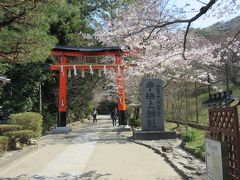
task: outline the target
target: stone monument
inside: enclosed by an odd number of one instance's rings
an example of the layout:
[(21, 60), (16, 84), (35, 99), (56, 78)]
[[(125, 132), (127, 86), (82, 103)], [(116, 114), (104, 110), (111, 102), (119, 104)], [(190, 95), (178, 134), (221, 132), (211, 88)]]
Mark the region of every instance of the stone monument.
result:
[(143, 139), (150, 140), (161, 139), (165, 139), (176, 138), (176, 132), (166, 132), (165, 133), (164, 128), (163, 97), (163, 84), (162, 80), (158, 79), (143, 79), (141, 83), (141, 109), (142, 127), (142, 131), (134, 131), (133, 134), (133, 138), (136, 139)]
[(160, 131), (164, 131), (163, 109), (163, 94), (162, 81), (158, 79), (144, 79), (141, 84), (141, 98), (142, 126), (142, 130), (145, 131), (149, 131), (153, 130), (154, 131), (158, 130)]

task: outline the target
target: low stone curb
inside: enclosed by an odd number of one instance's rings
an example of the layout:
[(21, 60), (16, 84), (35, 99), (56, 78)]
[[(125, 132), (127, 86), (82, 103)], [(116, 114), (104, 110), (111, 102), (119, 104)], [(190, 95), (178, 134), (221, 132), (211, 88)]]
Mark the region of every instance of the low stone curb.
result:
[[(174, 147), (173, 149), (168, 151), (169, 152), (163, 152), (162, 148), (163, 150), (164, 145), (161, 145), (161, 142), (155, 141), (146, 141), (140, 140), (142, 141), (131, 139), (131, 141), (137, 144), (142, 145), (152, 150), (163, 157), (165, 161), (171, 165), (175, 170), (177, 172), (185, 179), (192, 180), (199, 180), (206, 179), (206, 169), (202, 168), (204, 169), (197, 169), (196, 166), (198, 166), (198, 168), (202, 165), (205, 164), (204, 162), (200, 163), (199, 160), (192, 156), (183, 156), (179, 158), (175, 156), (179, 156), (180, 153), (174, 152)], [(195, 161), (195, 163), (194, 164), (186, 163), (177, 160), (182, 158), (187, 159), (189, 159), (189, 161), (187, 160), (185, 161), (191, 162)], [(167, 143), (172, 146), (168, 141), (167, 139), (165, 143)]]
[(188, 148), (186, 147), (182, 144), (180, 145), (182, 149), (188, 152), (196, 157), (200, 159), (204, 162), (205, 162), (205, 157), (203, 157), (198, 153), (195, 152), (194, 149)]
[(9, 166), (10, 164), (11, 163), (18, 160), (24, 156), (28, 154), (37, 150), (38, 149), (38, 145), (30, 145), (32, 146), (27, 146), (20, 150), (9, 151), (5, 152), (2, 154), (0, 154), (0, 167), (3, 168)]
[(164, 156), (164, 160), (168, 162), (175, 170), (177, 172), (184, 178), (188, 179), (188, 177), (181, 169), (177, 168), (177, 166), (170, 161), (169, 160), (166, 155), (161, 152), (161, 150), (158, 150), (160, 149), (154, 147), (150, 145), (135, 141), (136, 140), (132, 140), (134, 143), (145, 146), (146, 147), (151, 149), (158, 154), (160, 154), (163, 158)]

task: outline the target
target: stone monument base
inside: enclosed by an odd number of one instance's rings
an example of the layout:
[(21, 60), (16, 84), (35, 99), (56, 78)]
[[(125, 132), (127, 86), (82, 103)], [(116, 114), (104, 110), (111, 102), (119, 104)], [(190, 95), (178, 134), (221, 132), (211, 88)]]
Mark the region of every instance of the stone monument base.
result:
[(123, 132), (125, 131), (128, 132), (126, 131), (131, 131), (131, 127), (127, 125), (118, 125), (120, 126), (115, 126), (113, 131)]
[(72, 130), (70, 128), (66, 127), (56, 127), (56, 128), (52, 130), (52, 134), (67, 134)]
[(175, 131), (133, 131), (133, 139), (138, 140), (152, 140), (169, 139), (174, 139), (178, 136), (177, 135)]

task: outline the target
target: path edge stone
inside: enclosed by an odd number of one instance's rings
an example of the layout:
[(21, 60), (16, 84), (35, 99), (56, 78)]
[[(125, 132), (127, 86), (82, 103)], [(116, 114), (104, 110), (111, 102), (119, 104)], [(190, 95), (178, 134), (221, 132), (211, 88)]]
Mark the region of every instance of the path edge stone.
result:
[(158, 149), (150, 145), (135, 141), (134, 139), (130, 139), (128, 140), (137, 144), (142, 145), (152, 150), (156, 153), (162, 156), (167, 163), (173, 168), (174, 168), (175, 171), (185, 179), (189, 179), (189, 176), (187, 174), (186, 175), (184, 171), (179, 168), (167, 158), (166, 154), (162, 152)]

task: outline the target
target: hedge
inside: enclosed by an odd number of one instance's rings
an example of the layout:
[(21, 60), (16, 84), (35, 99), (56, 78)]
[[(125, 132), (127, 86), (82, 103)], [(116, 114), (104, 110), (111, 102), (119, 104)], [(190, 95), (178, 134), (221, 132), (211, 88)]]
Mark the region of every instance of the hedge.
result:
[(4, 136), (0, 136), (0, 151), (1, 153), (6, 151), (8, 147), (8, 137)]
[(20, 125), (6, 124), (0, 124), (0, 136), (4, 134), (6, 132), (16, 131), (24, 129), (22, 128), (24, 127)]
[(42, 132), (43, 117), (38, 113), (32, 112), (25, 112), (23, 113), (11, 114), (9, 118), (9, 123), (12, 124), (22, 125), (23, 127), (23, 129), (35, 131), (37, 136), (41, 136)]
[(36, 137), (36, 132), (35, 132), (31, 130), (20, 130), (18, 131), (7, 132), (3, 134), (9, 138), (9, 148), (12, 149), (16, 149), (16, 142), (18, 141), (22, 144), (28, 144), (30, 139), (34, 137)]

